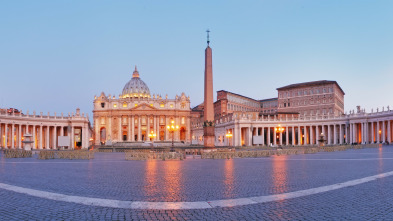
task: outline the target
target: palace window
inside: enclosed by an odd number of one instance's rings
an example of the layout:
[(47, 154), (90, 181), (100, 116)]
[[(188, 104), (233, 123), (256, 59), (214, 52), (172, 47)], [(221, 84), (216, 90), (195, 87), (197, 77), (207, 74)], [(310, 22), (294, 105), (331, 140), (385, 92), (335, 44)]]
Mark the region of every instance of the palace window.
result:
[(173, 108), (173, 104), (170, 104), (170, 108)]
[(137, 104), (133, 105), (136, 107), (139, 105)]
[(104, 108), (105, 107), (105, 103), (101, 103), (101, 107)]
[(151, 107), (153, 107), (153, 104), (150, 104)]
[(117, 108), (117, 104), (113, 104), (113, 107), (116, 108)]
[(127, 103), (125, 101), (123, 104), (123, 107), (127, 108), (125, 107), (127, 107)]
[(182, 117), (181, 120), (181, 124), (185, 124), (185, 117)]
[(163, 108), (164, 108), (165, 104), (164, 106), (164, 103), (160, 103), (160, 107)]

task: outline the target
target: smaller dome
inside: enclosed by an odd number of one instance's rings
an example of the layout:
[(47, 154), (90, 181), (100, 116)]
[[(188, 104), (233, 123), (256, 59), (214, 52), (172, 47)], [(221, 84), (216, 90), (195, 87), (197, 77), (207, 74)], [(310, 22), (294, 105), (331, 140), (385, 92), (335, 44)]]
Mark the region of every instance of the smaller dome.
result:
[(133, 73), (132, 78), (124, 87), (121, 96), (123, 98), (133, 97), (142, 98), (146, 98), (146, 97), (150, 98), (150, 91), (148, 87), (139, 77), (139, 73), (136, 66), (135, 65), (135, 69)]

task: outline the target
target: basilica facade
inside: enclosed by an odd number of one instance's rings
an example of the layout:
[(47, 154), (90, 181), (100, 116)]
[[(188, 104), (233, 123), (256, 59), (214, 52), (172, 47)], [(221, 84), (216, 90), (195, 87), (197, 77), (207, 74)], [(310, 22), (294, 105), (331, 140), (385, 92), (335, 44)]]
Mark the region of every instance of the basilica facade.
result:
[[(168, 99), (168, 96), (154, 95), (152, 96), (148, 87), (141, 79), (136, 66), (131, 78), (125, 85), (121, 93), (118, 97), (106, 95), (103, 91), (100, 96), (95, 96), (93, 114), (95, 142), (96, 145), (105, 145), (116, 143), (120, 145), (126, 145), (140, 144), (141, 142), (152, 141), (157, 144), (167, 144), (173, 140), (178, 144), (188, 144), (191, 142), (190, 121), (191, 114), (190, 103), (190, 98), (183, 93), (179, 96), (178, 95), (173, 99)], [(174, 132), (170, 132), (167, 127), (174, 125), (179, 127)]]

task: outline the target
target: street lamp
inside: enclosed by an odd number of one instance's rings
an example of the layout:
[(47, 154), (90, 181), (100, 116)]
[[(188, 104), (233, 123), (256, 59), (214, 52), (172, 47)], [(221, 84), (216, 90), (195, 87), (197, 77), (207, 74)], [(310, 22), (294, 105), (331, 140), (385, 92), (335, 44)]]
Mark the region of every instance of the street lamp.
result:
[(171, 123), (172, 124), (167, 126), (168, 131), (172, 134), (172, 146), (170, 152), (174, 152), (174, 132), (179, 129), (179, 127), (177, 124), (176, 126), (174, 120), (172, 120)]
[[(280, 124), (276, 127), (275, 128), (275, 132), (281, 134), (283, 131), (284, 133), (285, 128), (283, 126), (282, 128)], [(277, 137), (278, 139), (278, 134)]]
[(225, 136), (227, 137), (229, 145), (230, 147), (230, 138), (234, 137), (233, 136), (233, 135), (229, 129)]
[[(156, 135), (153, 130), (148, 134), (148, 138), (149, 136), (151, 142), (152, 138), (154, 139), (156, 136)], [(154, 141), (154, 140), (153, 139), (153, 141)]]

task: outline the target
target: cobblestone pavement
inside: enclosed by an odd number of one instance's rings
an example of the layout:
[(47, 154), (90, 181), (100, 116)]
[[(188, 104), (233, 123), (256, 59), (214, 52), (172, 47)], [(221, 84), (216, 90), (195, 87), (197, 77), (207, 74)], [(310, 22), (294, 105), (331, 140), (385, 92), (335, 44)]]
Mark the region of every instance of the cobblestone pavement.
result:
[[(337, 152), (250, 159), (216, 160), (188, 159), (184, 161), (124, 161), (124, 153), (97, 153), (93, 161), (73, 160), (6, 159), (0, 154), (0, 183), (39, 190), (69, 195), (119, 200), (161, 202), (204, 201), (269, 195), (290, 192), (335, 184), (387, 172), (393, 171), (393, 146), (385, 146), (381, 148), (374, 148)], [(393, 177), (389, 176), (362, 184), (312, 195), (266, 203), (221, 208), (182, 210), (137, 210), (100, 207), (50, 200), (0, 189), (0, 220), (43, 220), (47, 219), (96, 220), (160, 220), (164, 219), (189, 220), (342, 220), (393, 220)]]

